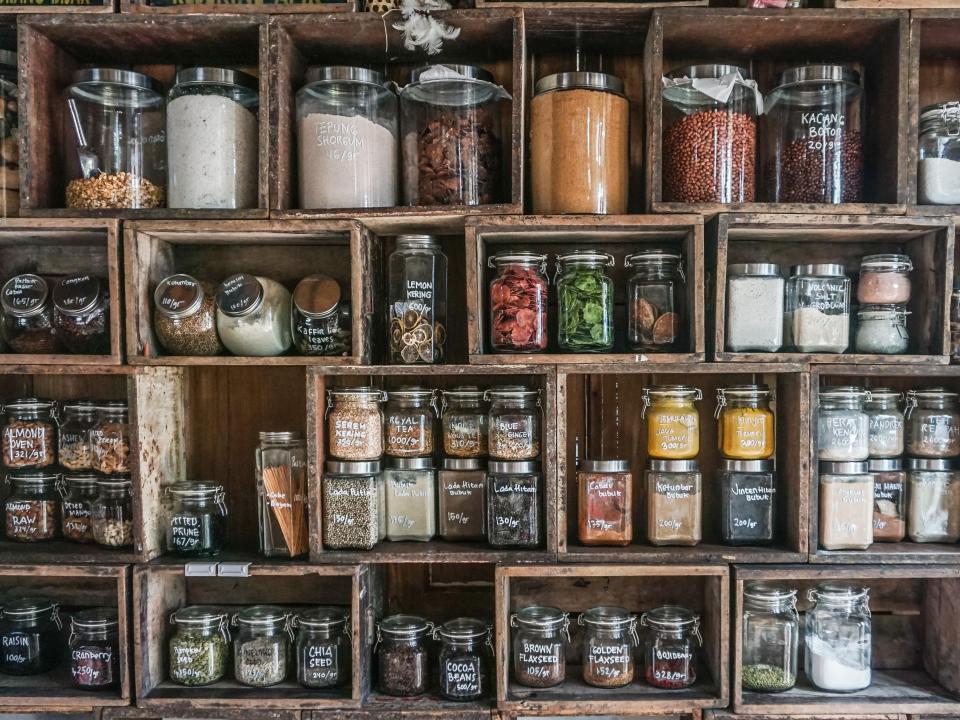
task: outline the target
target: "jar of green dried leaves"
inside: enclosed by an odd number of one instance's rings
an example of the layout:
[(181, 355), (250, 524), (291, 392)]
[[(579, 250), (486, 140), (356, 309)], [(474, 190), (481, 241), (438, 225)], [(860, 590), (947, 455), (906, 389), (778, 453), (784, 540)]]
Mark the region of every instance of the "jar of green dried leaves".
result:
[(614, 258), (608, 253), (592, 250), (575, 250), (557, 257), (558, 345), (561, 350), (567, 352), (606, 352), (612, 350), (614, 345), (614, 284), (605, 269), (614, 265)]
[(230, 639), (227, 613), (216, 607), (204, 606), (188, 606), (175, 611), (170, 619), (175, 628), (169, 642), (169, 674), (171, 682), (188, 686), (204, 686), (217, 682), (225, 676), (228, 664)]

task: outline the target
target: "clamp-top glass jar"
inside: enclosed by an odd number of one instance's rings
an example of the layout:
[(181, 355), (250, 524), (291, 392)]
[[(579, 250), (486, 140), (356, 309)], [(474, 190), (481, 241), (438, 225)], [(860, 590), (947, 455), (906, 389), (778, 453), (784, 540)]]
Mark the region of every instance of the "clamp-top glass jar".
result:
[(239, 628), (233, 641), (234, 659), (234, 676), (237, 682), (247, 686), (260, 688), (272, 686), (284, 681), (288, 674), (290, 647), (293, 637), (289, 616), (282, 608), (268, 605), (259, 605), (246, 608), (234, 616), (233, 624)]
[(760, 692), (780, 692), (788, 690), (796, 684), (798, 669), (798, 641), (800, 633), (800, 620), (796, 605), (797, 590), (763, 582), (746, 583), (743, 593), (741, 681), (744, 689)]
[(335, 607), (318, 607), (301, 612), (293, 618), (292, 625), (296, 630), (296, 647), (297, 681), (304, 687), (315, 689), (339, 687), (350, 683), (352, 668), (352, 657), (350, 615), (346, 609)]
[(60, 497), (57, 490), (59, 475), (43, 471), (21, 471), (12, 473), (8, 477), (10, 491), (4, 503), (6, 534), (7, 539), (22, 542), (39, 542), (53, 539), (58, 536), (60, 528)]
[(307, 447), (302, 433), (287, 431), (260, 432), (256, 458), (260, 551), (265, 556), (297, 557), (308, 552), (308, 526)]
[(698, 657), (702, 639), (700, 632), (700, 617), (686, 608), (674, 606), (661, 606), (641, 615), (640, 624), (647, 629), (643, 651), (645, 679), (650, 685), (663, 689), (683, 689), (696, 683)]
[(220, 553), (224, 544), (227, 511), (223, 485), (199, 482), (180, 482), (167, 487), (167, 492), (172, 500), (167, 524), (166, 547), (169, 553), (183, 557), (213, 557)]
[(60, 426), (58, 446), (58, 460), (60, 465), (67, 470), (74, 471), (91, 470), (93, 466), (93, 451), (91, 445), (90, 432), (97, 423), (97, 404), (83, 400), (61, 405), (63, 416)]
[(911, 456), (925, 458), (954, 458), (960, 455), (960, 406), (958, 406), (958, 394), (943, 388), (933, 388), (926, 390), (912, 390), (907, 392), (905, 415), (905, 441), (907, 453)]
[(514, 629), (512, 644), (512, 663), (514, 680), (523, 686), (535, 688), (549, 688), (563, 683), (565, 679), (567, 646), (570, 641), (568, 614), (555, 607), (545, 606), (528, 606), (510, 616), (510, 627)]
[(90, 431), (90, 443), (93, 457), (91, 469), (106, 475), (131, 473), (130, 450), (130, 430), (128, 405), (126, 401), (108, 401), (97, 406), (97, 421)]
[(907, 317), (910, 313), (906, 310), (906, 306), (901, 304), (890, 304), (886, 305), (862, 305), (857, 314), (858, 321), (854, 344), (856, 352), (866, 354), (903, 354), (908, 351), (910, 340), (907, 324)]
[(104, 690), (118, 687), (120, 682), (120, 666), (119, 623), (116, 608), (93, 608), (75, 613), (70, 620), (70, 636), (68, 642), (71, 660), (71, 673), (74, 686), (84, 690)]
[(108, 285), (99, 278), (88, 274), (78, 274), (61, 279), (54, 287), (52, 295), (54, 306), (53, 323), (59, 342), (74, 354), (103, 355), (110, 353), (110, 302)]
[(438, 240), (430, 235), (401, 235), (396, 238), (396, 248), (388, 260), (387, 319), (390, 362), (396, 364), (442, 363), (446, 357), (447, 309), (447, 276), (448, 262)]
[(349, 461), (368, 461), (379, 460), (384, 451), (383, 420), (381, 404), (385, 399), (385, 393), (381, 390), (370, 386), (327, 390), (328, 403), (327, 408), (328, 447), (327, 452), (331, 458)]
[(798, 352), (809, 353), (842, 353), (848, 348), (850, 340), (850, 307), (851, 281), (845, 274), (843, 265), (826, 263), (799, 265), (791, 267), (791, 276), (787, 282), (784, 321), (784, 345)]
[(393, 696), (408, 697), (421, 695), (427, 692), (430, 682), (428, 641), (434, 630), (433, 624), (418, 616), (398, 614), (383, 619), (377, 626), (377, 646), (375, 650), (378, 655), (378, 687), (381, 693)]
[(53, 402), (32, 398), (24, 398), (3, 405), (2, 410), (4, 417), (2, 431), (2, 457), (4, 467), (15, 470), (48, 467), (56, 463), (57, 428), (56, 421), (56, 408)]
[(614, 284), (606, 269), (615, 265), (613, 256), (605, 252), (590, 250), (577, 250), (557, 256), (557, 297), (558, 331), (557, 340), (559, 349), (566, 352), (608, 352), (614, 347)]
[(61, 656), (61, 623), (58, 604), (48, 599), (39, 597), (25, 597), (5, 603), (0, 610), (0, 672), (14, 676), (37, 675), (53, 669)]
[(863, 407), (871, 397), (871, 392), (855, 386), (829, 386), (821, 389), (819, 393), (819, 405), (817, 427), (817, 448), (819, 461), (865, 461), (869, 456), (869, 418)]
[(498, 460), (517, 461), (535, 460), (539, 458), (541, 443), (541, 416), (540, 391), (519, 386), (503, 386), (487, 390), (483, 398), (490, 403), (488, 427), (488, 452), (490, 457)]
[(188, 686), (206, 686), (219, 681), (226, 675), (230, 652), (229, 615), (219, 608), (208, 606), (191, 606), (178, 609), (171, 616), (170, 621), (173, 626), (173, 632), (169, 640), (169, 678), (176, 684)]
[(632, 350), (646, 352), (669, 352), (682, 350), (685, 344), (686, 298), (686, 281), (682, 253), (666, 250), (652, 249), (638, 252), (627, 256), (624, 261), (626, 267), (631, 273), (628, 283), (627, 296), (627, 346)]
[(805, 675), (816, 688), (830, 692), (853, 692), (864, 689), (871, 684), (871, 654), (872, 624), (868, 601), (868, 589), (828, 581), (808, 591), (808, 599), (812, 604), (805, 614)]
[(128, 476), (116, 476), (98, 479), (98, 496), (91, 504), (91, 526), (94, 539), (101, 546), (112, 548), (130, 547), (134, 544), (133, 529), (132, 482)]
[(604, 688), (618, 688), (632, 683), (635, 676), (635, 651), (639, 644), (636, 628), (637, 618), (623, 607), (599, 606), (587, 610), (579, 615), (578, 624), (583, 628), (581, 636), (581, 661), (583, 681), (588, 685)]
[(643, 406), (642, 417), (646, 419), (647, 429), (647, 451), (650, 458), (669, 460), (683, 460), (696, 458), (699, 453), (699, 413), (694, 403), (703, 397), (700, 389), (685, 385), (659, 385), (643, 389), (642, 398)]
[(548, 348), (548, 283), (546, 275), (547, 255), (528, 251), (511, 251), (496, 254), (489, 257), (487, 265), (496, 270), (496, 275), (490, 282), (489, 288), (490, 308), (490, 343), (493, 350), (498, 352), (519, 353), (541, 352)]
[(434, 448), (434, 418), (437, 410), (434, 390), (417, 387), (402, 387), (387, 393), (385, 412), (385, 454), (397, 458), (411, 458), (432, 456)]
[(433, 637), (441, 643), (439, 655), (439, 693), (442, 698), (460, 702), (477, 701), (489, 693), (493, 655), (491, 628), (481, 620), (465, 617), (451, 620), (436, 628)]
[(901, 456), (904, 451), (904, 415), (899, 408), (899, 403), (903, 397), (903, 393), (887, 388), (873, 388), (870, 392), (870, 398), (866, 402), (865, 407), (869, 420), (869, 458), (893, 458)]
[[(53, 306), (48, 284), (42, 277), (32, 274), (22, 274), (7, 280), (0, 292), (0, 308), (2, 308), (2, 336), (4, 341), (14, 352), (24, 354), (50, 354), (58, 352), (60, 348), (59, 341), (53, 328)], [(0, 178), (5, 176), (6, 170), (0, 173)], [(0, 92), (4, 84), (0, 79)]]
[(446, 391), (442, 391), (441, 412), (443, 443), (443, 451), (445, 455), (456, 458), (481, 458), (488, 453), (488, 412), (483, 406), (485, 392), (473, 386), (460, 386)]
[(91, 523), (91, 505), (98, 495), (97, 484), (98, 476), (93, 473), (64, 474), (60, 490), (62, 498), (62, 533), (65, 539), (82, 543), (90, 543), (94, 541)]
[(736, 460), (761, 460), (773, 458), (776, 454), (776, 440), (775, 417), (770, 407), (773, 394), (767, 385), (739, 385), (718, 389), (715, 416), (718, 420), (718, 448), (724, 458)]
[(960, 204), (960, 181), (957, 176), (960, 171), (960, 101), (954, 100), (924, 107), (920, 112), (919, 125), (919, 152), (917, 174), (917, 199), (919, 204), (934, 204), (949, 205)]
[(862, 257), (857, 287), (857, 300), (862, 305), (904, 304), (909, 302), (911, 294), (911, 286), (910, 273), (913, 269), (912, 260), (908, 255), (898, 254), (876, 254)]

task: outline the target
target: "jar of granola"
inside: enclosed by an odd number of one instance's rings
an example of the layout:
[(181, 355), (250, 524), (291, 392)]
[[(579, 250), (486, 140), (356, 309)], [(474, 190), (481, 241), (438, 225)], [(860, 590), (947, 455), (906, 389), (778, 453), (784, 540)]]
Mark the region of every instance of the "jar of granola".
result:
[(442, 392), (441, 414), (442, 420), (443, 450), (447, 456), (457, 458), (479, 458), (485, 456), (488, 450), (488, 415), (483, 406), (484, 392), (473, 386), (461, 386)]
[(90, 441), (93, 458), (92, 466), (95, 471), (108, 475), (130, 472), (130, 433), (127, 402), (123, 401), (110, 401), (97, 406), (97, 422), (90, 432)]
[(9, 469), (45, 468), (55, 464), (57, 432), (55, 406), (53, 402), (31, 398), (14, 401), (3, 406), (3, 433), (2, 442), (3, 466)]
[(65, 475), (60, 486), (60, 491), (62, 498), (62, 534), (66, 539), (82, 543), (90, 543), (94, 541), (91, 523), (91, 505), (98, 495), (97, 482), (98, 476), (92, 473), (76, 473)]
[(381, 404), (386, 399), (384, 391), (371, 387), (355, 387), (327, 391), (327, 402), (328, 455), (332, 458), (349, 461), (366, 461), (379, 460), (384, 451), (383, 416)]
[(541, 411), (539, 390), (525, 388), (520, 386), (505, 386), (487, 390), (484, 397), (490, 402), (489, 419), (489, 446), (488, 453), (491, 458), (509, 461), (535, 460), (539, 458), (541, 437)]
[(388, 456), (400, 458), (422, 457), (432, 455), (434, 448), (434, 432), (435, 398), (434, 391), (417, 387), (403, 387), (387, 393), (385, 413), (385, 451)]
[(90, 440), (90, 432), (96, 423), (97, 406), (93, 402), (85, 401), (80, 401), (63, 405), (62, 410), (63, 417), (60, 425), (59, 442), (59, 463), (65, 469), (75, 471), (92, 469), (93, 457)]

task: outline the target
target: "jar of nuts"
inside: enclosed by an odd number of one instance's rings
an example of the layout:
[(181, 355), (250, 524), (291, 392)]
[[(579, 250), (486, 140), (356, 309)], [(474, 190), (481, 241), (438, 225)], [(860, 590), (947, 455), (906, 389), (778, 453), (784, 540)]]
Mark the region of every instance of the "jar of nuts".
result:
[(92, 473), (65, 474), (60, 485), (60, 493), (62, 497), (62, 532), (64, 537), (75, 542), (86, 543), (93, 542), (93, 534), (91, 524), (91, 505), (98, 495), (98, 489), (97, 484), (98, 476)]
[(385, 417), (385, 451), (388, 456), (402, 458), (431, 456), (434, 449), (434, 417), (436, 412), (434, 391), (416, 387), (404, 387), (387, 394)]
[(92, 465), (94, 470), (107, 475), (130, 472), (130, 433), (127, 402), (123, 401), (111, 401), (98, 405), (97, 410), (97, 422), (90, 432), (90, 442), (92, 453)]
[(112, 548), (119, 548), (133, 545), (132, 482), (129, 477), (118, 476), (110, 478), (103, 478), (97, 481), (98, 495), (91, 505), (91, 523), (94, 539), (101, 546)]
[(56, 464), (56, 452), (57, 430), (55, 407), (53, 402), (34, 398), (18, 399), (3, 406), (3, 433), (2, 442), (3, 466), (9, 469), (44, 468)]
[(22, 542), (36, 542), (50, 540), (57, 537), (60, 525), (60, 499), (57, 489), (59, 474), (37, 471), (10, 473), (7, 479), (11, 489), (5, 503), (6, 537), (10, 540)]
[(63, 405), (59, 437), (59, 462), (62, 467), (68, 470), (91, 470), (93, 463), (93, 455), (90, 442), (90, 432), (96, 423), (97, 406), (91, 401), (79, 401)]
[(350, 461), (360, 461), (379, 460), (384, 451), (382, 402), (386, 399), (383, 391), (371, 386), (328, 390), (327, 422), (328, 432), (328, 453), (331, 458)]
[(525, 388), (521, 386), (504, 386), (487, 390), (484, 398), (490, 402), (488, 450), (490, 458), (513, 461), (534, 460), (539, 459), (541, 440), (541, 411), (539, 390)]

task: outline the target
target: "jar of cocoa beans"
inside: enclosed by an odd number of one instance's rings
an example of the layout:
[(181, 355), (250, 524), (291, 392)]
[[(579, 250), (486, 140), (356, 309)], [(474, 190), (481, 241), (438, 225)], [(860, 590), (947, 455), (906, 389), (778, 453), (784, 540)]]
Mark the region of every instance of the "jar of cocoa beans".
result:
[(434, 446), (434, 419), (436, 412), (435, 395), (433, 390), (416, 387), (403, 387), (387, 393), (384, 428), (385, 434), (385, 454), (391, 457), (402, 458), (426, 457), (433, 454)]
[(2, 458), (4, 467), (12, 469), (45, 468), (56, 463), (57, 428), (54, 402), (31, 398), (27, 398), (14, 401), (3, 406), (3, 416)]
[(383, 414), (380, 405), (386, 399), (384, 391), (371, 387), (355, 387), (331, 390), (327, 392), (328, 403), (326, 417), (328, 433), (328, 455), (332, 458), (349, 461), (366, 461), (379, 460), (384, 451)]
[(479, 458), (487, 455), (488, 445), (488, 414), (484, 407), (484, 398), (485, 392), (473, 386), (459, 386), (447, 391), (442, 392), (441, 410), (443, 443), (444, 454), (454, 458)]
[(25, 471), (12, 473), (7, 478), (11, 490), (5, 502), (6, 539), (21, 542), (37, 542), (51, 540), (59, 535), (61, 506), (57, 486), (60, 478), (59, 474), (40, 471)]
[(683, 258), (679, 251), (650, 249), (631, 254), (625, 258), (625, 266), (632, 273), (628, 282), (627, 298), (628, 324), (627, 342), (630, 349), (645, 352), (666, 352), (682, 350), (685, 339), (684, 327), (685, 317), (686, 283)]

